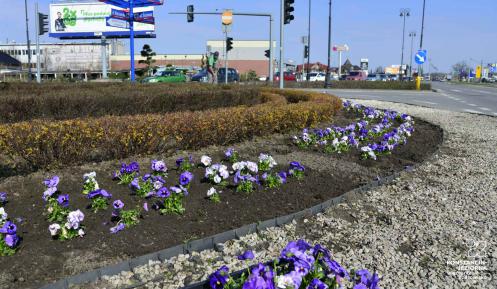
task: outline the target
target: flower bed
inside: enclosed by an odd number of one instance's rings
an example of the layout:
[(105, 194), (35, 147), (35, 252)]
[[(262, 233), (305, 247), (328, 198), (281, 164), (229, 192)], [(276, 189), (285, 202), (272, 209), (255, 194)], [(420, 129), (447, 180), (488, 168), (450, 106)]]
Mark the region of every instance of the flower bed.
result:
[[(79, 167), (70, 167), (54, 172), (59, 178), (48, 177), (44, 171), (23, 177), (13, 177), (0, 182), (0, 190), (13, 195), (6, 207), (12, 220), (16, 220), (19, 234), (23, 239), (15, 254), (0, 264), (0, 284), (6, 284), (7, 288), (41, 285), (52, 280), (155, 251), (238, 227), (305, 209), (341, 194), (359, 185), (421, 160), (433, 150), (440, 137), (433, 126), (420, 121), (415, 123), (417, 130), (408, 143), (376, 161), (361, 158), (361, 152), (352, 150), (338, 154), (327, 155), (311, 150), (297, 150), (286, 135), (274, 136), (237, 145), (237, 150), (214, 147), (185, 157), (142, 159), (135, 163), (131, 160), (120, 166), (115, 161)], [(339, 125), (354, 122), (357, 116), (355, 111), (341, 111), (334, 117), (334, 124)], [(314, 96), (305, 94), (301, 103), (297, 99), (293, 105), (307, 104), (305, 98)], [(24, 284), (11, 280), (25, 279)]]
[(268, 103), (249, 107), (237, 107), (203, 111), (129, 116), (114, 116), (57, 121), (34, 120), (29, 122), (0, 125), (0, 151), (9, 157), (14, 166), (24, 165), (32, 170), (86, 162), (122, 158), (138, 154), (162, 153), (179, 149), (194, 149), (215, 144), (223, 145), (257, 136), (273, 134), (316, 125), (319, 122), (331, 120), (333, 116), (341, 107), (341, 101), (337, 97), (312, 93), (302, 93), (302, 97), (308, 100), (297, 103), (286, 104), (286, 99), (271, 92), (264, 92), (265, 97), (272, 100)]
[(94, 117), (144, 114), (163, 113), (178, 111), (195, 111), (242, 105), (255, 105), (268, 101), (258, 88), (246, 86), (211, 86), (191, 84), (186, 85), (164, 84), (145, 85), (124, 83), (75, 83), (71, 84), (63, 83), (32, 84), (20, 83), (1, 83), (0, 88), (0, 123), (9, 123), (39, 119), (59, 120), (86, 117)]
[[(312, 246), (304, 240), (299, 240), (295, 242), (291, 242), (282, 250), (279, 258), (265, 264), (260, 263), (242, 271), (230, 274), (228, 266), (223, 266), (210, 275), (208, 282), (211, 289), (262, 289), (285, 288), (326, 289), (339, 288), (368, 289), (379, 289), (380, 277), (375, 273), (371, 274), (367, 269), (353, 270), (349, 272), (333, 259), (331, 252), (319, 244)], [(254, 259), (254, 255), (252, 251), (247, 251), (238, 257), (239, 260), (250, 260)]]

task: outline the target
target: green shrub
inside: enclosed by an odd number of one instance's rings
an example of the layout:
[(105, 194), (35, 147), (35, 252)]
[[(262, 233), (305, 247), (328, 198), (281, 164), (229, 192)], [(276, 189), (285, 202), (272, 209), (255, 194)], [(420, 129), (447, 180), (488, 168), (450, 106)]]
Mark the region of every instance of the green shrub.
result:
[(21, 83), (5, 83), (0, 86), (0, 123), (9, 123), (39, 119), (52, 119), (56, 120), (71, 119), (82, 117), (99, 117), (109, 115), (120, 116), (152, 113), (165, 113), (177, 111), (193, 111), (241, 105), (253, 105), (263, 103), (264, 99), (257, 88), (242, 86), (230, 86), (222, 87), (194, 84), (183, 85), (167, 84), (96, 83), (80, 83), (76, 84), (60, 83), (51, 83), (42, 85)]
[[(269, 102), (249, 107), (241, 106), (200, 111), (186, 111), (163, 114), (148, 114), (128, 116), (109, 116), (98, 118), (86, 118), (56, 121), (37, 120), (8, 124), (0, 124), (0, 151), (14, 161), (21, 159), (32, 169), (41, 169), (101, 160), (120, 159), (139, 154), (163, 153), (171, 150), (182, 149), (195, 149), (214, 144), (225, 145), (254, 137), (314, 126), (323, 121), (330, 121), (332, 117), (342, 106), (340, 98), (314, 93), (284, 91), (282, 96), (270, 90), (262, 90), (261, 94)], [(301, 94), (302, 101), (287, 104), (287, 99), (294, 99)]]

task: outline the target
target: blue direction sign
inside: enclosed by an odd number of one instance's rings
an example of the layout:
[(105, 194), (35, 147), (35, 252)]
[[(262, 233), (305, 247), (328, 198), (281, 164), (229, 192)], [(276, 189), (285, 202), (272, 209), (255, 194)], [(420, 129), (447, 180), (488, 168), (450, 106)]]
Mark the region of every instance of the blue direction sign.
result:
[(418, 64), (424, 64), (426, 62), (427, 56), (427, 51), (425, 50), (420, 50), (416, 53), (415, 58), (415, 62)]
[(145, 11), (141, 12), (138, 12), (134, 13), (134, 21), (137, 22), (145, 23), (150, 24), (154, 24), (155, 22), (153, 11)]
[(126, 20), (129, 19), (129, 12), (123, 10), (111, 9), (111, 17), (114, 18)]
[(125, 29), (129, 29), (130, 27), (129, 22), (126, 20), (110, 17), (106, 17), (106, 25), (112, 27), (120, 28)]

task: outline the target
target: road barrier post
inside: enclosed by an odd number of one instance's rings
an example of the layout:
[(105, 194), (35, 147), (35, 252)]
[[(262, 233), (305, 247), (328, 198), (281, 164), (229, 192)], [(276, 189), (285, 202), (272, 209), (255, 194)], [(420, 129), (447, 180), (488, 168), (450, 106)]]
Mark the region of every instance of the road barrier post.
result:
[(417, 91), (421, 90), (421, 78), (422, 77), (418, 76), (416, 78), (416, 90), (419, 90)]

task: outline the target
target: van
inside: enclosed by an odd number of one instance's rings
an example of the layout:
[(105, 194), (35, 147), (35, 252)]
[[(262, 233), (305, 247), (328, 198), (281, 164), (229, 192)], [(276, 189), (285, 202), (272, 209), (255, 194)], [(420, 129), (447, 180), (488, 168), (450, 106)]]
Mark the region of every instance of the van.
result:
[(349, 74), (346, 78), (346, 80), (348, 80), (363, 81), (367, 79), (367, 72), (363, 71), (353, 71), (349, 73)]

